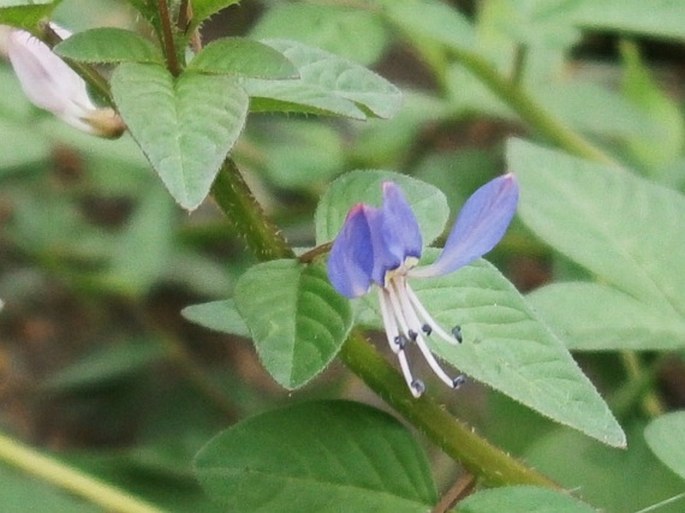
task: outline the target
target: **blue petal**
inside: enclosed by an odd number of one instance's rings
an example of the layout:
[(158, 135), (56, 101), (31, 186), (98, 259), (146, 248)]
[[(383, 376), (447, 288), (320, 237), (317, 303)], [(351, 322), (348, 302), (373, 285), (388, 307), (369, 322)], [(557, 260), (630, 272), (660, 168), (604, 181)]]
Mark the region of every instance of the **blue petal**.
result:
[(419, 259), (422, 251), (422, 238), (417, 220), (400, 187), (392, 182), (383, 182), (382, 231), (386, 249), (391, 254), (401, 263), (409, 256)]
[(515, 213), (518, 201), (518, 184), (513, 174), (509, 173), (493, 180), (478, 189), (467, 201), (462, 209), (441, 253), (436, 261), (431, 265), (413, 270), (410, 275), (417, 277), (439, 276), (453, 272), (475, 260), (491, 250), (502, 238)]
[(341, 230), (334, 242), (328, 259), (327, 270), (329, 279), (335, 289), (341, 294), (349, 298), (359, 297), (369, 291), (372, 281), (372, 274), (374, 266), (374, 256), (371, 232), (369, 225), (368, 216), (370, 207), (360, 204), (352, 208), (348, 214)]

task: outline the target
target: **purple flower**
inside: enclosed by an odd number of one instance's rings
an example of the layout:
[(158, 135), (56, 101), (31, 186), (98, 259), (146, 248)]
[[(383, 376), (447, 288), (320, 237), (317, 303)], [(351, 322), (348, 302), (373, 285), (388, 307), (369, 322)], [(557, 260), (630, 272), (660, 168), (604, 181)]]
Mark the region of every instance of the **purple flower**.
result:
[(410, 286), (407, 279), (443, 276), (469, 264), (491, 250), (502, 238), (516, 210), (518, 199), (518, 186), (514, 175), (510, 173), (493, 180), (478, 189), (465, 203), (438, 258), (429, 266), (415, 267), (422, 254), (422, 238), (416, 218), (400, 187), (392, 182), (383, 182), (383, 202), (380, 208), (358, 203), (349, 211), (343, 226), (333, 245), (328, 262), (328, 276), (335, 289), (347, 298), (356, 298), (369, 292), (373, 285), (377, 285), (381, 313), (388, 342), (397, 355), (405, 379), (414, 397), (419, 397), (425, 389), (423, 382), (413, 377), (404, 351), (408, 343), (415, 343), (434, 372), (450, 387), (457, 388), (465, 381), (463, 376), (452, 378), (444, 371), (427, 346), (425, 338), (433, 333), (452, 344), (461, 342), (461, 331), (458, 325), (449, 334), (433, 320)]

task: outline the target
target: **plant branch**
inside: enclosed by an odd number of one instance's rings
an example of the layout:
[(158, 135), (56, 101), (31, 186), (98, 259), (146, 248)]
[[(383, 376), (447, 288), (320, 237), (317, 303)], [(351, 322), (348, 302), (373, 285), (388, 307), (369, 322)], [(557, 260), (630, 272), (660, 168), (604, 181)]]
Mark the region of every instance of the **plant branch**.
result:
[(483, 479), (488, 485), (503, 485), (526, 484), (558, 489), (558, 485), (545, 476), (527, 467), (517, 460), (494, 446), (452, 415), (427, 392), (416, 400), (410, 393), (402, 376), (359, 332), (355, 331), (348, 338), (341, 350), (340, 356), (347, 366), (384, 400), (444, 451), (448, 455), (460, 463), (472, 474)]
[(175, 76), (178, 76), (182, 71), (178, 60), (174, 38), (174, 31), (171, 16), (169, 10), (167, 0), (158, 0), (158, 9), (162, 31), (163, 46), (168, 68), (170, 73)]
[(247, 246), (260, 261), (264, 261), (282, 258), (291, 258), (295, 255), (278, 229), (266, 216), (242, 177), (233, 159), (227, 158), (217, 176), (211, 190), (214, 199), (235, 229), (243, 238)]
[(476, 484), (476, 480), (472, 474), (466, 474), (460, 477), (455, 482), (442, 496), (433, 509), (431, 513), (446, 513), (454, 507), (456, 503), (472, 492)]
[(44, 455), (29, 447), (5, 435), (0, 432), (0, 459), (9, 464), (31, 475), (53, 484), (95, 504), (112, 513), (165, 513), (164, 511), (104, 482), (90, 476), (77, 469)]
[(488, 62), (481, 56), (470, 52), (451, 48), (451, 54), (475, 75), (493, 92), (517, 112), (522, 119), (530, 125), (540, 134), (566, 151), (583, 158), (614, 167), (620, 166), (615, 159), (593, 144), (584, 137), (567, 126), (529, 96), (519, 84), (504, 77)]

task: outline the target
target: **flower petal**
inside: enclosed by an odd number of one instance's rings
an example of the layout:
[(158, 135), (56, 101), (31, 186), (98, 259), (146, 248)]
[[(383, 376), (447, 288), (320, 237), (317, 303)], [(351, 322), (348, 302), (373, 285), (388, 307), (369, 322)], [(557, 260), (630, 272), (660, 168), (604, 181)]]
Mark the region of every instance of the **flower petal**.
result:
[(468, 264), (491, 250), (502, 238), (516, 210), (518, 199), (518, 184), (513, 174), (509, 173), (493, 180), (478, 189), (467, 201), (462, 209), (441, 253), (436, 261), (428, 266), (411, 270), (410, 275), (416, 277), (427, 277), (448, 274)]
[(63, 120), (84, 131), (93, 132), (92, 126), (81, 120), (97, 109), (88, 96), (85, 81), (77, 74), (45, 44), (24, 30), (14, 30), (9, 35), (7, 48), (10, 61), (25, 94), (36, 106), (50, 111)]
[(350, 210), (339, 234), (335, 240), (328, 259), (327, 270), (329, 279), (335, 289), (341, 294), (349, 298), (355, 298), (367, 293), (372, 283), (372, 274), (374, 267), (374, 256), (371, 232), (367, 216), (369, 207), (362, 204), (358, 204)]
[(418, 258), (422, 255), (422, 238), (419, 226), (415, 216), (400, 187), (393, 182), (383, 182), (382, 229), (383, 238), (387, 251), (398, 259), (401, 264), (408, 256)]

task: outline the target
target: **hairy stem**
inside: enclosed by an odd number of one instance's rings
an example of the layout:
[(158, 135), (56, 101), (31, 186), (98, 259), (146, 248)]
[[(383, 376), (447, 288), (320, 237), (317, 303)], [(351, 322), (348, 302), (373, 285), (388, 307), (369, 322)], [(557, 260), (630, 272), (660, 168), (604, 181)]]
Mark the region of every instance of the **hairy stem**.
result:
[(174, 38), (174, 32), (172, 20), (167, 1), (165, 0), (158, 0), (158, 9), (162, 31), (162, 40), (166, 60), (169, 71), (173, 76), (178, 76), (182, 71), (178, 60)]
[(560, 488), (552, 480), (528, 467), (494, 446), (452, 415), (427, 392), (417, 399), (412, 396), (399, 372), (377, 352), (373, 346), (358, 332), (353, 332), (343, 346), (340, 356), (347, 366), (391, 406), (422, 432), (452, 458), (459, 462), (472, 474), (482, 479), (489, 485), (501, 485), (526, 484), (552, 488)]
[(216, 178), (211, 191), (213, 198), (235, 229), (242, 237), (246, 245), (260, 261), (264, 261), (282, 258), (292, 258), (294, 254), (278, 229), (266, 216), (242, 177), (239, 170), (232, 159), (228, 158), (224, 163)]
[(104, 482), (94, 478), (74, 468), (42, 454), (27, 446), (5, 435), (0, 432), (0, 458), (5, 462), (47, 482), (51, 483), (103, 508), (103, 510), (115, 513), (164, 513), (164, 511)]

